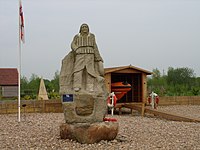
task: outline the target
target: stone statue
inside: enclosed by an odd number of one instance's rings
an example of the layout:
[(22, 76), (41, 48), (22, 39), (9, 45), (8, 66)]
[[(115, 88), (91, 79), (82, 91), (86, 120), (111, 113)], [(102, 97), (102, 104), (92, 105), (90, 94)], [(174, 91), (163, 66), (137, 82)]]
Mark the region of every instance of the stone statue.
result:
[(107, 111), (107, 104), (108, 92), (107, 92), (104, 80), (104, 75), (103, 60), (100, 54), (96, 43), (94, 34), (89, 32), (89, 28), (87, 24), (82, 24), (79, 32), (73, 39), (71, 46), (72, 51), (62, 60), (62, 63), (60, 75), (60, 93), (62, 98), (62, 102), (65, 120), (65, 123), (60, 126), (60, 132), (61, 138), (66, 139), (72, 139), (76, 140), (81, 143), (93, 143), (98, 142), (101, 140), (113, 140), (117, 136), (118, 130), (118, 122), (103, 122)]
[(61, 84), (60, 85), (60, 90), (61, 94), (66, 92), (70, 93), (77, 92), (88, 93), (86, 92), (93, 93), (105, 93), (104, 76), (103, 60), (101, 56), (100, 55), (96, 42), (95, 37), (95, 35), (89, 32), (89, 26), (86, 24), (82, 24), (79, 32), (73, 39), (71, 46), (72, 51), (63, 59), (60, 77)]
[(89, 28), (87, 24), (82, 24), (80, 28), (80, 32), (74, 38), (71, 44), (71, 47), (75, 56), (74, 67), (74, 72), (73, 70), (74, 76), (74, 80), (73, 87), (75, 91), (80, 91), (78, 90), (85, 89), (86, 91), (93, 92), (94, 90), (94, 84), (95, 78), (98, 78), (98, 76), (104, 76), (103, 67), (103, 60), (100, 55), (97, 47), (94, 34), (93, 34), (89, 32)]
[(73, 39), (71, 45), (71, 49), (72, 49), (69, 53), (62, 61), (60, 76), (60, 93), (62, 96), (62, 100), (66, 99), (72, 95), (71, 102), (63, 103), (63, 108), (67, 108), (64, 111), (66, 123), (95, 122), (102, 121), (106, 113), (107, 107), (106, 101), (108, 96), (108, 92), (107, 92), (104, 80), (104, 75), (103, 60), (99, 53), (95, 39), (95, 35), (89, 32), (89, 28), (87, 24), (82, 24), (80, 28), (79, 32)]

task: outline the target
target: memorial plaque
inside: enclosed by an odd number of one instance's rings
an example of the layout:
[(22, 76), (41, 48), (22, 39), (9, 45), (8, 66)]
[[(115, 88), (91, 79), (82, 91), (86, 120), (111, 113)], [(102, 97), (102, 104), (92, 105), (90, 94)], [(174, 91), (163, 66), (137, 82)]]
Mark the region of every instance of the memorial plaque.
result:
[(73, 102), (73, 94), (63, 94), (62, 98), (62, 102)]

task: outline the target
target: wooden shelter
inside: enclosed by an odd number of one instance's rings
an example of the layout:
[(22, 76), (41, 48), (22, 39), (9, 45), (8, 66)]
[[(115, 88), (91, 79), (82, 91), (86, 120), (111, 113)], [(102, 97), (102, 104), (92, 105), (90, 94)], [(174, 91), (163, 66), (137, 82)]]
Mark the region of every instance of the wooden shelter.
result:
[(151, 72), (146, 70), (130, 65), (128, 66), (115, 67), (109, 68), (105, 68), (105, 81), (107, 89), (109, 92), (113, 92), (111, 90), (111, 84), (117, 82), (128, 82), (132, 86), (131, 90), (118, 101), (116, 102), (119, 103), (139, 103), (146, 102), (147, 92), (147, 75), (151, 75), (153, 73)]

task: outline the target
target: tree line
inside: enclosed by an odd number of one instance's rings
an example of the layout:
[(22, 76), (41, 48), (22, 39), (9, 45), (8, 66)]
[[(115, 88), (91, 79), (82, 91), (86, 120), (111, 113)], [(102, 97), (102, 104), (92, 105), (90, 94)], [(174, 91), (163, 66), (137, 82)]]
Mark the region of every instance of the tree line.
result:
[[(147, 87), (149, 92), (153, 91), (157, 93), (158, 95), (163, 96), (189, 96), (200, 95), (200, 77), (195, 77), (194, 70), (190, 68), (185, 67), (181, 68), (177, 68), (169, 67), (166, 76), (165, 74), (161, 75), (161, 73), (157, 68), (152, 71), (153, 72), (152, 76), (147, 79)], [(32, 74), (29, 80), (24, 76), (21, 77), (21, 97), (24, 99), (37, 99), (37, 95), (39, 90), (40, 80), (42, 79), (38, 76), (34, 74)], [(56, 71), (54, 76), (52, 80), (50, 80), (44, 79), (44, 81), (47, 91), (49, 99), (53, 99), (58, 98), (60, 97), (59, 92), (59, 71)]]
[[(29, 80), (24, 76), (21, 77), (21, 95), (22, 99), (27, 99), (25, 100), (33, 99), (37, 99), (37, 97), (39, 90), (40, 83), (41, 77), (37, 76), (36, 74), (32, 74)], [(44, 79), (44, 83), (48, 94), (49, 99), (53, 99), (58, 98), (60, 97), (59, 92), (59, 73), (60, 72), (56, 71), (54, 76), (52, 80)]]
[(195, 77), (195, 74), (193, 69), (185, 67), (179, 68), (177, 68), (169, 67), (166, 76), (165, 74), (161, 75), (160, 71), (157, 68), (152, 71), (153, 73), (151, 77), (149, 78), (148, 79), (148, 91), (153, 91), (157, 93), (158, 95), (163, 96), (193, 96), (200, 95), (200, 77)]

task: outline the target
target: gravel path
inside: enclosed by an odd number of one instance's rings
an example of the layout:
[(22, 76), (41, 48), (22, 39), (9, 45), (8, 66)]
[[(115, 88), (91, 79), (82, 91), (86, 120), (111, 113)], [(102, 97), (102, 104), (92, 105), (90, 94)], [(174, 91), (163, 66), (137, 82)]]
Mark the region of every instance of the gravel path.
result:
[[(47, 149), (60, 150), (58, 149), (65, 150), (63, 149), (70, 150), (94, 150), (92, 149), (101, 150), (126, 150), (131, 149), (135, 150), (139, 149), (146, 150), (176, 150), (180, 149), (193, 150), (200, 150), (200, 123), (193, 123), (181, 122), (169, 121), (162, 119), (147, 117), (143, 118), (139, 116), (127, 115), (128, 114), (119, 116), (117, 115), (114, 116), (118, 121), (120, 125), (118, 136), (115, 140), (107, 142), (108, 141), (102, 141), (98, 143), (92, 144), (81, 144), (74, 141), (68, 140), (64, 140), (60, 139), (59, 132), (59, 128), (60, 124), (64, 122), (64, 116), (62, 113), (36, 114), (26, 114), (26, 118), (22, 112), (21, 117), (22, 122), (18, 123), (16, 114), (0, 115), (0, 149), (14, 149), (27, 150), (25, 149), (34, 150), (43, 150)], [(200, 118), (200, 106), (172, 106), (168, 107), (159, 107), (160, 110), (174, 112), (182, 114), (183, 113), (191, 116), (195, 116)]]

